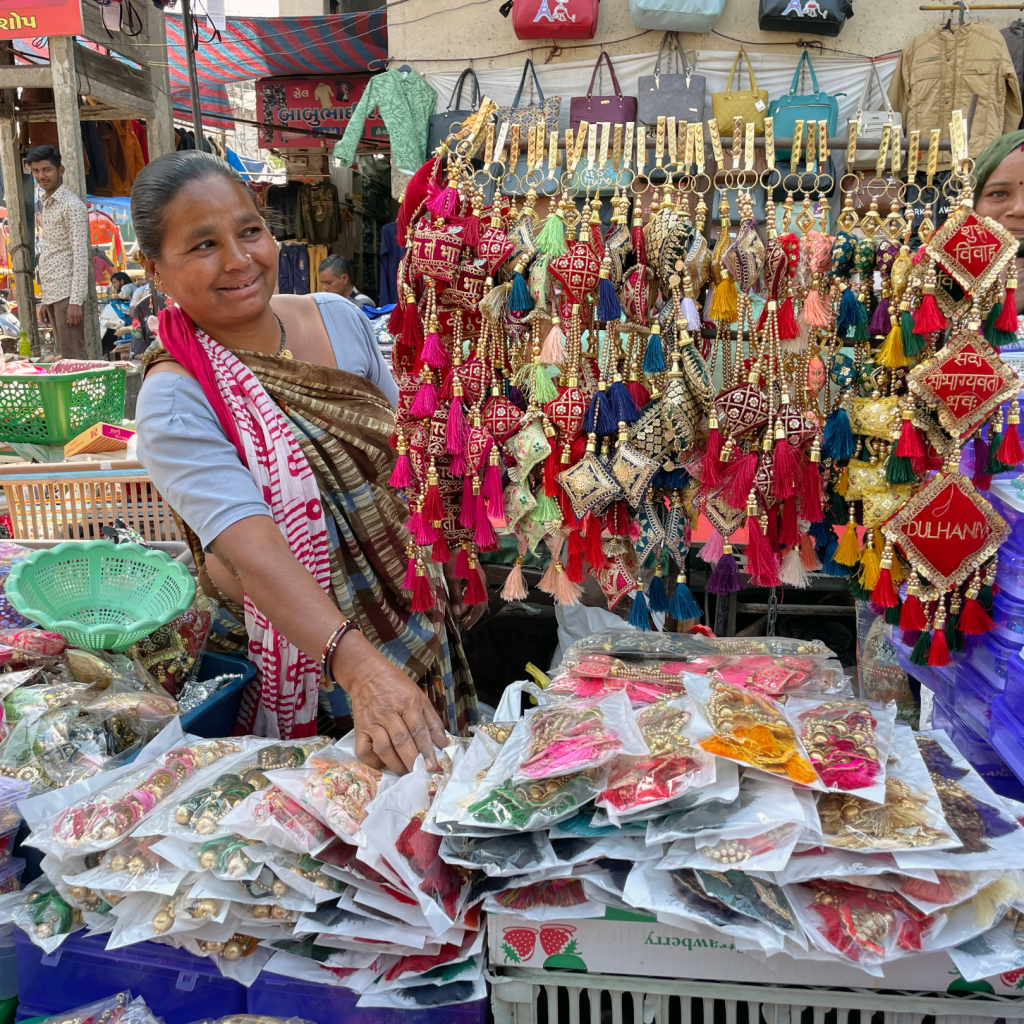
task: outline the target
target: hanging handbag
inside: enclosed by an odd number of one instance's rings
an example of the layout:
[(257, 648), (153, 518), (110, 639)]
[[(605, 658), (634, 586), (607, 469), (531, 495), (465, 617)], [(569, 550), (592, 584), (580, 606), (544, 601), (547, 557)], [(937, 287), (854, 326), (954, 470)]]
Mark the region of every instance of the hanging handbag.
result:
[(726, 0), (629, 0), (630, 17), (633, 24), (641, 29), (677, 32), (707, 33), (711, 31), (721, 16)]
[(499, 10), (506, 17), (511, 6), (514, 31), (518, 39), (591, 39), (595, 36), (598, 20), (598, 0), (512, 0)]
[[(902, 139), (902, 114), (893, 109), (881, 81), (876, 65), (871, 61), (869, 74), (860, 100), (855, 118), (858, 122), (858, 142), (877, 144), (881, 141), (883, 130), (886, 125), (893, 125), (896, 139)], [(877, 150), (865, 148), (863, 152), (859, 149), (853, 164), (853, 170), (865, 170), (875, 168), (877, 160)], [(872, 81), (872, 76), (878, 84), (886, 109), (882, 110), (864, 110), (869, 101)]]
[[(637, 114), (637, 98), (623, 95), (615, 74), (611, 59), (607, 52), (602, 50), (597, 59), (586, 97), (573, 97), (570, 102), (570, 126), (574, 131), (582, 120), (591, 123), (608, 123), (618, 124), (635, 123)], [(614, 95), (593, 97), (593, 89), (602, 60), (606, 61), (610, 74)]]
[[(692, 73), (676, 33), (666, 32), (660, 46), (653, 76), (641, 76), (638, 81), (638, 113), (640, 122), (653, 127), (660, 116), (674, 116), (679, 120), (692, 123), (704, 120), (706, 77)], [(661, 74), (663, 52), (666, 42), (675, 60), (676, 73)]]
[[(761, 136), (764, 131), (764, 121), (768, 107), (768, 91), (757, 88), (755, 76), (747, 54), (742, 46), (730, 71), (727, 89), (723, 92), (712, 94), (712, 103), (713, 115), (724, 132), (729, 132), (736, 116), (741, 117), (745, 123), (754, 122), (756, 135)], [(741, 57), (745, 59), (748, 67), (749, 89), (732, 91), (732, 85)]]
[[(809, 54), (806, 48), (802, 53), (788, 93), (770, 103), (768, 113), (774, 120), (774, 132), (776, 139), (793, 138), (797, 119), (805, 123), (827, 121), (829, 137), (835, 136), (838, 122), (838, 102), (836, 98), (820, 90)], [(805, 61), (810, 75), (813, 93), (797, 95)], [(787, 159), (790, 151), (777, 148), (780, 159)]]
[(809, 33), (826, 36), (837, 36), (848, 18), (853, 16), (853, 0), (759, 0), (758, 15), (758, 26), (763, 31), (778, 31), (794, 33)]
[[(499, 125), (506, 122), (512, 125), (518, 125), (527, 130), (532, 126), (545, 123), (548, 133), (557, 132), (559, 127), (560, 97), (556, 96), (546, 99), (536, 74), (532, 59), (527, 59), (524, 64), (523, 73), (512, 105), (507, 107), (499, 107), (494, 115), (495, 122)], [(528, 71), (532, 74), (539, 102), (520, 107), (520, 103)]]
[[(472, 68), (467, 68), (460, 76), (445, 110), (440, 113), (435, 113), (428, 118), (428, 154), (432, 154), (450, 136), (453, 124), (461, 124), (474, 114), (480, 105), (482, 93), (478, 79)], [(472, 87), (469, 107), (463, 107), (462, 92), (467, 78), (472, 78)]]

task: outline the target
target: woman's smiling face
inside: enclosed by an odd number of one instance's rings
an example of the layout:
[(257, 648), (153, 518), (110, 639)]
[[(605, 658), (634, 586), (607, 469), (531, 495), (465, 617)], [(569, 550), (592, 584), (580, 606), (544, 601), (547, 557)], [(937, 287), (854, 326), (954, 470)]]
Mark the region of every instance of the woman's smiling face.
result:
[(990, 175), (975, 204), (976, 214), (987, 216), (997, 221), (1019, 239), (1024, 238), (1024, 148), (1018, 147), (1005, 157)]
[(163, 212), (163, 237), (160, 255), (146, 268), (160, 276), (160, 288), (180, 305), (203, 330), (213, 334), (218, 327), (229, 328), (259, 317), (267, 307), (277, 282), (278, 247), (258, 212), (249, 190), (242, 184), (220, 175), (210, 175), (183, 186)]

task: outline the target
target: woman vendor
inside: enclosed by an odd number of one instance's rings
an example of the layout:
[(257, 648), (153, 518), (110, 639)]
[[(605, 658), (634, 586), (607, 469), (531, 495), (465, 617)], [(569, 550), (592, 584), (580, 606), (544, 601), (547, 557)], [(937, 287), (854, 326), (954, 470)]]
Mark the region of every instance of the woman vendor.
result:
[(239, 729), (284, 738), (316, 734), (318, 703), (341, 725), (351, 712), (358, 755), (372, 765), (404, 772), (421, 752), (433, 767), (433, 747), (476, 718), (476, 698), (442, 579), (433, 579), (437, 606), (429, 615), (410, 612), (411, 593), (403, 587), (408, 542), (405, 506), (388, 484), (394, 458), (390, 447), (397, 390), (363, 314), (341, 297), (274, 295), (279, 251), (242, 179), (224, 160), (202, 151), (182, 151), (156, 158), (136, 177), (131, 196), (132, 217), (147, 272), (170, 301), (159, 317), (158, 344), (147, 353), (137, 409), (138, 456), (192, 539), (203, 589), (242, 619), (249, 657), (261, 671), (243, 698)]

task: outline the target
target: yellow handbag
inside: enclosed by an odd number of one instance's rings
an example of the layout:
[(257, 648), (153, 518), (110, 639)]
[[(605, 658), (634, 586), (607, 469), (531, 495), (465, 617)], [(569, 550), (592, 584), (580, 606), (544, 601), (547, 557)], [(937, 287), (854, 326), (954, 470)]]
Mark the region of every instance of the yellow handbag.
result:
[[(763, 135), (769, 95), (767, 90), (757, 88), (755, 76), (747, 54), (741, 46), (729, 76), (727, 90), (723, 93), (713, 93), (712, 98), (713, 115), (718, 122), (723, 135), (731, 134), (734, 117), (739, 116), (746, 123), (754, 122), (756, 135)], [(746, 59), (748, 70), (750, 89), (733, 91), (732, 85), (741, 57)]]

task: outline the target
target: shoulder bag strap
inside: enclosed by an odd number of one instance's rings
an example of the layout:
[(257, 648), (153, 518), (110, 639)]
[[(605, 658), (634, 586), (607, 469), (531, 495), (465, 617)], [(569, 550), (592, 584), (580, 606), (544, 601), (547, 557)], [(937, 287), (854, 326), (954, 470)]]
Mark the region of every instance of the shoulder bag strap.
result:
[(592, 98), (593, 90), (597, 75), (602, 59), (606, 62), (609, 70), (612, 83), (617, 98), (622, 99), (622, 94), (614, 70), (610, 56), (606, 51), (602, 50), (595, 64), (595, 67), (587, 94), (588, 99)]
[(657, 58), (653, 73), (656, 89), (660, 89), (660, 84), (661, 66), (664, 49), (666, 42), (669, 42), (671, 52), (673, 33), (666, 31), (664, 34), (660, 44)]
[(681, 63), (681, 72), (685, 77), (686, 86), (689, 87), (690, 83), (690, 78), (693, 70), (689, 66), (683, 46), (679, 40), (678, 33), (675, 33), (675, 41), (678, 59)]
[(544, 94), (539, 82), (532, 60), (528, 58), (525, 62), (521, 79), (512, 107), (517, 109), (519, 106), (526, 80), (526, 76), (528, 71), (532, 74), (534, 83), (537, 91), (539, 104), (543, 104), (545, 100)]
[[(736, 74), (740, 59), (744, 54), (742, 47), (736, 56), (729, 75), (727, 87), (725, 93), (727, 97), (731, 95), (733, 82)], [(752, 72), (749, 67), (749, 60), (748, 62), (748, 70), (752, 77)]]
[(808, 51), (806, 49), (803, 54), (803, 58), (806, 62), (813, 89), (814, 95), (818, 96), (821, 91), (816, 76), (811, 58)]
[(475, 75), (471, 68), (467, 68), (461, 74), (452, 93), (448, 104), (446, 110), (461, 109), (463, 88), (466, 78), (472, 74), (475, 80)]
[[(871, 71), (879, 88), (885, 107), (891, 118), (894, 112), (894, 108), (889, 100), (887, 91), (884, 87), (879, 74), (876, 63), (872, 60), (871, 65)], [(869, 74), (869, 86), (871, 77)]]
[(741, 48), (740, 53), (746, 61), (748, 69), (748, 73), (750, 89), (752, 91), (757, 91), (757, 85), (755, 76), (752, 65), (750, 61), (749, 55), (747, 55), (745, 49)]

